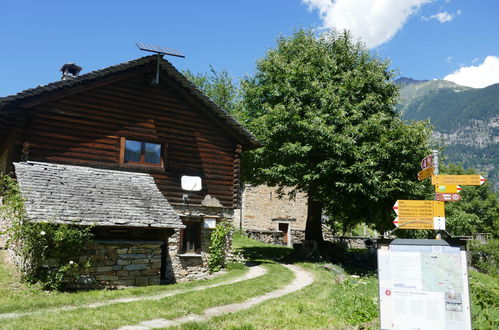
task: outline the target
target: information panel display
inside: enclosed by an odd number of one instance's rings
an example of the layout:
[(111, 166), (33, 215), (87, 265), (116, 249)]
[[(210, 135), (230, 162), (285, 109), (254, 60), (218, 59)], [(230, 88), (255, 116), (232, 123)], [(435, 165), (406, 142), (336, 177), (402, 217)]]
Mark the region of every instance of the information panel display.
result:
[(471, 329), (471, 321), (465, 244), (461, 242), (448, 242), (444, 240), (422, 240), (396, 239), (378, 241), (378, 270), (379, 286), (380, 320), (381, 329), (417, 329), (421, 330), (454, 329)]

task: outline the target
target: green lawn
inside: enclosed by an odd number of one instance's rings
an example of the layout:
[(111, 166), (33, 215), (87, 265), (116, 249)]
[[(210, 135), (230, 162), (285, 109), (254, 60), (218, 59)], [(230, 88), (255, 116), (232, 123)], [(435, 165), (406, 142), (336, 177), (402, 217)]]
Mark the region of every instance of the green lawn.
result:
[(225, 274), (212, 280), (175, 284), (176, 285), (140, 287), (123, 290), (100, 290), (81, 292), (51, 292), (42, 290), (38, 287), (19, 283), (18, 275), (11, 265), (4, 262), (5, 251), (0, 251), (0, 313), (9, 313), (14, 312), (18, 313), (35, 311), (41, 309), (70, 305), (81, 305), (120, 298), (141, 296), (159, 294), (169, 291), (195, 287), (202, 285), (218, 283), (224, 281), (240, 276), (246, 272), (247, 268), (243, 266), (235, 267)]
[[(244, 311), (215, 317), (207, 322), (183, 324), (182, 329), (232, 329), (288, 328), (293, 329), (309, 328), (378, 329), (378, 309), (377, 280), (375, 274), (359, 277), (346, 273), (340, 266), (317, 263), (299, 262), (298, 265), (313, 273), (315, 282), (302, 290), (274, 300), (270, 300)], [(286, 260), (292, 249), (262, 244), (235, 234), (234, 247), (238, 252), (265, 266), (269, 272), (265, 275), (251, 280), (199, 291), (186, 293), (154, 301), (143, 301), (115, 304), (92, 309), (80, 308), (70, 311), (46, 312), (14, 319), (0, 320), (0, 329), (111, 329), (156, 318), (172, 319), (193, 313), (202, 313), (206, 308), (244, 301), (252, 297), (264, 294), (284, 286), (292, 281), (293, 275), (291, 271), (279, 264), (274, 260)], [(226, 274), (213, 280), (170, 285), (110, 291), (99, 291), (72, 293), (48, 293), (37, 288), (19, 284), (11, 268), (0, 262), (0, 313), (35, 311), (57, 306), (86, 304), (92, 302), (142, 295), (150, 295), (222, 281), (242, 275), (248, 268), (243, 266), (234, 267)], [(498, 328), (497, 323), (499, 319), (497, 305), (499, 298), (497, 277), (470, 271), (471, 295), (473, 299), (473, 311), (474, 329)]]

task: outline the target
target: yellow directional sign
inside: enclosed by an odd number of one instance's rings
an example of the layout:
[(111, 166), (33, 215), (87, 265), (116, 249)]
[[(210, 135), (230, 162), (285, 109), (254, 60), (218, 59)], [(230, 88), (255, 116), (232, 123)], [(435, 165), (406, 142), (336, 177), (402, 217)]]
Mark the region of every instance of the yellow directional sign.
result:
[(425, 179), (433, 175), (434, 171), (434, 168), (432, 167), (428, 167), (423, 170), (418, 172), (418, 180), (420, 181)]
[(407, 200), (398, 200), (393, 207), (398, 216), (396, 220), (394, 221), (395, 225), (401, 229), (445, 229), (445, 217), (444, 202), (439, 201)]
[(481, 185), (487, 180), (480, 175), (436, 175), (432, 177), (432, 184), (435, 185)]
[(456, 193), (460, 193), (462, 189), (461, 188), (459, 185), (435, 185), (435, 192), (438, 193), (450, 193), (448, 194)]

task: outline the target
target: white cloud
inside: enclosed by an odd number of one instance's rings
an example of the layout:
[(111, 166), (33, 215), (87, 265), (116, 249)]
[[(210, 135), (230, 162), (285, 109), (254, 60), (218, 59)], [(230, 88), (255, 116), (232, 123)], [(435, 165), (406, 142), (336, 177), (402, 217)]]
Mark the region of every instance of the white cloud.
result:
[(447, 12), (443, 12), (430, 16), (430, 19), (436, 19), (441, 23), (449, 22), (453, 20), (454, 16), (450, 14)]
[(354, 1), (350, 0), (302, 0), (302, 3), (308, 5), (309, 10), (318, 10), (320, 17), (323, 22), (323, 28), (334, 28), (339, 30), (348, 29), (355, 38), (359, 38), (370, 48), (376, 47), (390, 40), (402, 27), (410, 16), (417, 12), (420, 7), (425, 4), (434, 0), (358, 0)]
[(446, 60), (447, 63), (451, 63), (453, 58), (452, 56), (448, 56)]
[(487, 56), (483, 62), (477, 66), (473, 66), (463, 67), (452, 73), (442, 79), (454, 82), (460, 85), (472, 87), (477, 88), (482, 88), (499, 82), (499, 57), (493, 56)]

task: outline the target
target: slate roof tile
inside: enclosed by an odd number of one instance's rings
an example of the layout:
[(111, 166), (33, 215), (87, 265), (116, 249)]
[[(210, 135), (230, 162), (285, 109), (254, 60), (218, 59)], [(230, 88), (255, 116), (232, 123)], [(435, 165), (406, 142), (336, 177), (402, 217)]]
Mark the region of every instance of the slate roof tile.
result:
[(74, 223), (82, 225), (111, 226), (120, 226), (170, 228), (184, 228), (182, 222), (167, 200), (157, 187), (152, 176), (148, 174), (99, 169), (77, 166), (32, 162), (14, 163), (17, 177), (25, 203), (26, 212), (29, 219), (36, 222), (49, 221), (57, 223)]

